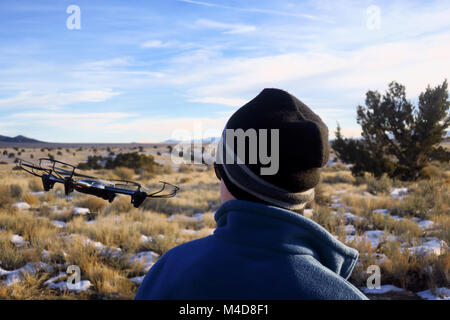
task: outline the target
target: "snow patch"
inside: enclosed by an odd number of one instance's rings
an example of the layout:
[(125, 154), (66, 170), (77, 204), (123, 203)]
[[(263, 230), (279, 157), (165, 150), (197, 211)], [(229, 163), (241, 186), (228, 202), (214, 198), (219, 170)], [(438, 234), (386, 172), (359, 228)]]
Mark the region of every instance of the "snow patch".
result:
[(88, 208), (76, 207), (75, 207), (71, 210), (73, 210), (74, 214), (81, 215), (85, 215), (90, 213), (90, 211)]
[(418, 222), (418, 226), (423, 230), (429, 230), (435, 228), (436, 224), (436, 223), (430, 220), (423, 220)]
[(447, 245), (445, 241), (437, 239), (438, 238), (426, 238), (429, 239), (420, 245), (409, 248), (407, 249), (413, 254), (422, 256), (423, 255), (433, 254), (438, 256), (442, 254), (443, 254), (447, 247)]
[(59, 228), (62, 228), (66, 226), (66, 222), (57, 220), (52, 220), (51, 223), (55, 226)]
[(53, 267), (43, 262), (29, 262), (24, 266), (18, 269), (9, 271), (0, 268), (0, 276), (6, 275), (6, 279), (2, 283), (8, 286), (20, 282), (26, 274), (34, 274), (40, 271), (53, 272)]
[(148, 271), (151, 267), (156, 261), (156, 260), (159, 256), (158, 254), (152, 251), (144, 251), (131, 255), (129, 260), (130, 264), (136, 263), (140, 263), (144, 264), (144, 271)]
[(416, 293), (423, 299), (432, 300), (450, 300), (450, 289), (448, 288), (443, 287), (441, 288), (437, 288), (433, 290), (427, 290)]
[(392, 241), (397, 240), (397, 237), (392, 235), (385, 235), (385, 232), (381, 230), (373, 230), (369, 231), (366, 231), (362, 236), (354, 235), (347, 235), (346, 238), (346, 242), (355, 242), (360, 243), (358, 242), (364, 241), (367, 243), (371, 242), (370, 243), (372, 249), (373, 247), (373, 249), (377, 248), (383, 239), (388, 241)]
[(145, 276), (137, 276), (139, 277), (135, 277), (128, 279), (135, 283), (139, 285), (142, 284), (143, 280), (144, 280)]
[(360, 288), (364, 293), (369, 294), (382, 294), (393, 291), (399, 292), (400, 291), (404, 291), (404, 290), (393, 285), (381, 285), (380, 288), (370, 288), (364, 287)]
[(16, 234), (15, 234), (11, 236), (10, 241), (12, 243), (18, 246), (23, 246), (29, 244), (29, 242), (28, 241), (24, 241), (23, 237)]
[(75, 285), (75, 284), (69, 288), (66, 281), (62, 281), (57, 283), (50, 283), (47, 288), (63, 291), (65, 290), (78, 292), (87, 291), (92, 285), (90, 281), (88, 280), (81, 280), (80, 282)]
[(12, 205), (12, 206), (18, 208), (20, 210), (27, 210), (31, 208), (31, 207), (28, 203), (24, 202), (17, 202)]
[(373, 213), (388, 214), (389, 212), (389, 210), (387, 209), (376, 209), (371, 212)]
[(141, 235), (141, 237), (139, 239), (139, 243), (144, 244), (149, 243), (153, 240), (151, 236)]
[(408, 189), (405, 187), (402, 187), (398, 188), (393, 188), (390, 193), (391, 197), (396, 197), (400, 198), (404, 195), (408, 193)]

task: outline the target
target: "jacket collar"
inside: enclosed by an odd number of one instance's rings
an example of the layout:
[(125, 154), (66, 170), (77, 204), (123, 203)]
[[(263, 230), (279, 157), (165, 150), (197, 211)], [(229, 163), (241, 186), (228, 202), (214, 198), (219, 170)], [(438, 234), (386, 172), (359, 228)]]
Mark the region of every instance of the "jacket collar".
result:
[(270, 249), (294, 254), (311, 255), (323, 265), (347, 280), (350, 275), (359, 256), (358, 251), (345, 245), (339, 241), (325, 229), (315, 222), (291, 211), (276, 207), (243, 200), (230, 200), (221, 205), (214, 215), (217, 225), (214, 235), (227, 241)]

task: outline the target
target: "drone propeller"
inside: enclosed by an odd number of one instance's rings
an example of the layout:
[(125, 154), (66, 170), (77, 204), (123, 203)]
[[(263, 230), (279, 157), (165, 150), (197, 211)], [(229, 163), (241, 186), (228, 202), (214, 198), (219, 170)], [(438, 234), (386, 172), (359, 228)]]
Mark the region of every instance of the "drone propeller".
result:
[[(142, 190), (148, 190), (136, 182), (125, 180), (104, 180), (75, 172), (76, 168), (75, 166), (53, 159), (41, 158), (38, 165), (33, 163), (20, 159), (18, 165), (23, 170), (42, 179), (44, 190), (48, 191), (53, 188), (55, 183), (60, 183), (64, 185), (65, 192), (66, 196), (75, 190), (79, 192), (96, 196), (112, 202), (117, 194), (131, 195), (131, 202), (136, 208), (140, 206), (146, 198), (169, 198), (175, 196), (179, 188), (167, 182), (161, 181), (162, 187), (157, 191), (150, 193)], [(44, 166), (45, 162), (50, 163)], [(70, 170), (64, 169), (69, 168)]]

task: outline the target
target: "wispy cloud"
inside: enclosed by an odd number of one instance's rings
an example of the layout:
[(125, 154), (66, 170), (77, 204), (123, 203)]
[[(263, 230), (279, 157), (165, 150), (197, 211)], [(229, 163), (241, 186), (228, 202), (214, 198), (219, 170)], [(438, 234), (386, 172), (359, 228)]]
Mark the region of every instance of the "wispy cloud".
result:
[(106, 89), (102, 90), (90, 90), (44, 94), (36, 94), (31, 91), (23, 91), (14, 96), (0, 99), (0, 108), (6, 108), (11, 109), (17, 107), (38, 107), (53, 108), (78, 102), (102, 102), (120, 94), (120, 92), (117, 92), (110, 89)]
[(288, 16), (313, 20), (318, 20), (319, 18), (313, 15), (300, 13), (291, 12), (274, 10), (257, 8), (246, 8), (229, 6), (213, 3), (200, 1), (190, 0), (178, 0), (178, 1), (207, 7), (216, 8), (235, 10), (239, 11), (265, 14), (281, 16)]
[(211, 97), (205, 97), (201, 98), (193, 98), (188, 100), (189, 102), (193, 102), (208, 103), (225, 105), (234, 107), (241, 106), (246, 102), (246, 100), (241, 98), (231, 98)]
[[(0, 20), (9, 25), (0, 49), (0, 134), (24, 134), (44, 140), (77, 141), (121, 141), (164, 140), (170, 138), (173, 130), (190, 126), (200, 118), (208, 128), (219, 128), (233, 110), (253, 98), (265, 87), (279, 87), (294, 94), (319, 114), (329, 126), (332, 133), (337, 120), (347, 134), (358, 134), (355, 107), (363, 102), (366, 90), (385, 90), (389, 81), (395, 80), (405, 84), (409, 98), (414, 99), (428, 84), (435, 85), (449, 77), (450, 64), (450, 4), (443, 1), (424, 2), (416, 1), (375, 1), (381, 10), (381, 28), (369, 31), (366, 22), (366, 9), (374, 1), (358, 2), (349, 0), (329, 1), (240, 1), (190, 0), (143, 2), (138, 6), (131, 4), (124, 6), (105, 0), (92, 1), (79, 0), (85, 19), (81, 30), (68, 31), (61, 16), (65, 11), (53, 10), (46, 12), (37, 1), (23, 0), (21, 5), (12, 3), (0, 10)], [(64, 128), (64, 122), (77, 122), (76, 128)], [(25, 5), (30, 13), (25, 16), (20, 8)], [(12, 113), (23, 115), (11, 118)], [(38, 109), (45, 117), (36, 114)]]
[(209, 28), (213, 29), (226, 30), (222, 32), (225, 34), (238, 34), (251, 32), (256, 30), (256, 27), (251, 25), (239, 24), (230, 24), (204, 19), (198, 19), (200, 20), (196, 20), (195, 25), (197, 26)]
[(164, 42), (160, 40), (149, 40), (141, 44), (141, 47), (146, 48), (166, 48), (174, 44), (169, 42)]

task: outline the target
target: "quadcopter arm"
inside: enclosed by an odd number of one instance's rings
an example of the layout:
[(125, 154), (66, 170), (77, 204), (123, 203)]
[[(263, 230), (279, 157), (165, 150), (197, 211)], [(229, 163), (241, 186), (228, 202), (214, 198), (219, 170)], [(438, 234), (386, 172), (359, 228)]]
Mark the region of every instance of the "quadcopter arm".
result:
[[(112, 202), (117, 194), (122, 194), (131, 196), (131, 202), (136, 208), (140, 206), (146, 198), (169, 198), (175, 196), (179, 188), (167, 182), (161, 181), (162, 185), (161, 189), (151, 193), (143, 191), (142, 187), (139, 183), (125, 180), (102, 180), (94, 177), (81, 174), (75, 172), (76, 168), (75, 166), (53, 159), (41, 158), (38, 165), (20, 159), (18, 164), (20, 168), (29, 173), (42, 179), (43, 186), (45, 191), (52, 189), (55, 183), (59, 183), (64, 184), (65, 194), (67, 195), (75, 190), (79, 192), (96, 196)], [(68, 167), (69, 170), (63, 169)], [(164, 193), (168, 188), (168, 192)], [(46, 160), (49, 163), (45, 164)]]

